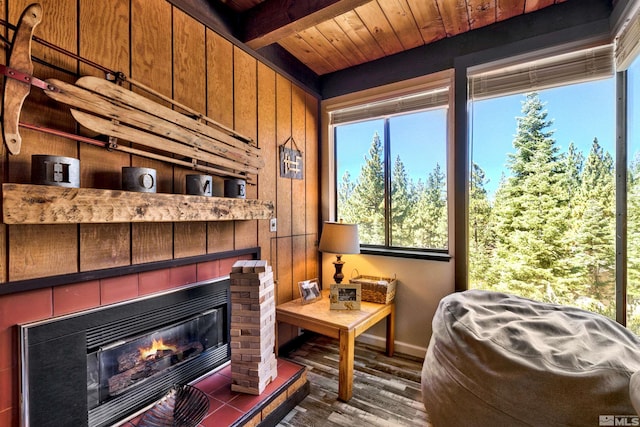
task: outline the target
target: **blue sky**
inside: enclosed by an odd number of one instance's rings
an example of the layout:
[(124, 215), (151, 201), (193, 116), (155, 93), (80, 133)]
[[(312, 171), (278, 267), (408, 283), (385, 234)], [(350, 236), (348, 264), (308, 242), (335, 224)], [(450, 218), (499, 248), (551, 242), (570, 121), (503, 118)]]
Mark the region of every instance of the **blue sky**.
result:
[[(596, 136), (602, 148), (615, 157), (615, 78), (540, 91), (539, 95), (548, 113), (547, 119), (552, 119), (553, 136), (562, 152), (566, 151), (572, 140), (586, 157)], [(486, 187), (490, 194), (494, 193), (498, 186), (501, 174), (506, 171), (507, 153), (513, 153), (512, 141), (517, 129), (516, 117), (522, 116), (522, 94), (474, 102), (470, 107), (473, 122), (471, 137), (473, 160), (483, 168), (489, 181)], [(442, 143), (446, 134), (445, 113), (441, 110), (421, 113), (416, 115), (394, 117), (391, 123), (393, 159), (399, 154), (409, 174), (414, 180), (421, 179), (425, 181), (428, 173), (432, 171), (437, 161), (444, 168), (446, 160)], [(383, 135), (383, 119), (338, 127), (337, 148), (339, 161), (337, 175), (339, 183), (345, 171), (349, 169), (353, 182), (357, 178), (375, 131)]]
[[(585, 156), (587, 156), (594, 138), (598, 138), (599, 144), (615, 158), (615, 78), (539, 91), (540, 100), (546, 104), (547, 118), (554, 120), (549, 129), (554, 130), (553, 136), (562, 153), (566, 152), (572, 141)], [(473, 119), (473, 128), (471, 134), (471, 141), (473, 148), (473, 161), (481, 166), (490, 180), (486, 187), (492, 195), (498, 186), (502, 171), (506, 171), (506, 154), (514, 152), (512, 142), (517, 128), (516, 117), (522, 116), (521, 108), (524, 94), (504, 97), (475, 102), (470, 108)]]
[[(393, 161), (399, 155), (410, 177), (416, 181), (420, 178), (424, 182), (438, 162), (444, 171), (446, 164), (446, 153), (441, 142), (445, 140), (446, 132), (445, 110), (440, 110), (423, 112), (413, 115), (404, 115), (392, 117), (390, 124), (390, 129), (393, 147), (391, 153)], [(337, 147), (338, 153), (337, 178), (339, 183), (346, 169), (350, 172), (352, 181), (357, 180), (362, 165), (370, 147), (375, 131), (382, 137), (384, 130), (384, 119), (339, 126), (337, 133)]]

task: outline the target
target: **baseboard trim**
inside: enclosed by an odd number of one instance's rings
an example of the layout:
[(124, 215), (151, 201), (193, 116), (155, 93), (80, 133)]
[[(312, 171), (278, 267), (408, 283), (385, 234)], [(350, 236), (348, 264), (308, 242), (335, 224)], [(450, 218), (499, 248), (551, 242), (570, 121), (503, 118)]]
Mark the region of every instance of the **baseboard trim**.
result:
[[(404, 342), (396, 340), (394, 346), (396, 352), (411, 356), (422, 359), (425, 357), (426, 352), (426, 348), (418, 346)], [(386, 347), (386, 342), (385, 338), (379, 337), (375, 335), (365, 333), (361, 335), (357, 338), (357, 341), (366, 344), (383, 349), (387, 348)]]

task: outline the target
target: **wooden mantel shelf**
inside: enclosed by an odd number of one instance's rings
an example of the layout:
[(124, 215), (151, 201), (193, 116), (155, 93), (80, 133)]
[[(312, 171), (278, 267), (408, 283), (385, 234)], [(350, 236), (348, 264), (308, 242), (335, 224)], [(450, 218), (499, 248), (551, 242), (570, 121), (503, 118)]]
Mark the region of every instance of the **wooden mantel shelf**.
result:
[(3, 223), (8, 224), (50, 224), (95, 223), (158, 222), (178, 222), (270, 219), (274, 212), (273, 202), (250, 199), (240, 199), (171, 194), (148, 193), (84, 188), (70, 188), (40, 185), (4, 183), (2, 187), (3, 191)]

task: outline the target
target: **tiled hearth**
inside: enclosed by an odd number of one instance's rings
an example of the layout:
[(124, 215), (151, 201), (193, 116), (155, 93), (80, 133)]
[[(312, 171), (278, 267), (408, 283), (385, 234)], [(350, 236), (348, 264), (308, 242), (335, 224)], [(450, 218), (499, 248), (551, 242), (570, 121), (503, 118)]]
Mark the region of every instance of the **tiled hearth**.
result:
[[(290, 361), (278, 359), (278, 377), (268, 385), (262, 394), (258, 396), (231, 391), (231, 366), (228, 365), (215, 372), (196, 381), (192, 385), (206, 393), (209, 399), (209, 411), (198, 427), (255, 426), (264, 421), (264, 425), (275, 425), (294, 406), (308, 394), (308, 388), (305, 367)], [(120, 427), (130, 427), (131, 423), (127, 422)], [(137, 419), (133, 419), (134, 424)]]

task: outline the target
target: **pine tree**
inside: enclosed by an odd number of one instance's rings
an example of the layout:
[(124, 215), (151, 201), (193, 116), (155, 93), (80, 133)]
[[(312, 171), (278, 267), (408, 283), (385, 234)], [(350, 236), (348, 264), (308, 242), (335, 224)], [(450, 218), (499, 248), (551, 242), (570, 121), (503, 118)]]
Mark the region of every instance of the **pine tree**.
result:
[(581, 176), (584, 164), (584, 156), (578, 149), (573, 140), (569, 145), (568, 151), (565, 159), (566, 183), (569, 201), (571, 201), (578, 192), (581, 186)]
[(399, 156), (395, 160), (392, 174), (391, 191), (391, 246), (411, 246), (412, 242), (412, 230), (408, 221), (412, 213), (415, 202), (411, 190), (412, 185), (407, 175), (404, 165)]
[(565, 253), (568, 258), (560, 263), (562, 271), (557, 279), (559, 284), (566, 289), (565, 295), (567, 299), (571, 299), (575, 293), (572, 290), (583, 282), (581, 265), (575, 263), (575, 249), (578, 244), (576, 240), (578, 235), (578, 229), (580, 226), (580, 218), (582, 214), (582, 208), (578, 200), (579, 195), (582, 183), (582, 175), (584, 167), (584, 155), (578, 149), (573, 140), (569, 145), (568, 151), (564, 157), (565, 173), (564, 183), (561, 184), (561, 190), (567, 193), (569, 216), (568, 226), (562, 241), (564, 246), (570, 250)]
[(439, 164), (437, 163), (432, 172), (428, 175), (426, 183), (420, 190), (417, 196), (416, 210), (413, 219), (412, 226), (414, 230), (414, 238), (418, 247), (429, 248), (444, 248), (448, 247), (446, 191), (446, 177)]
[(537, 93), (526, 94), (522, 109), (523, 116), (517, 118), (517, 131), (513, 143), (516, 152), (508, 155), (508, 166), (510, 174), (500, 192), (500, 199), (496, 198), (495, 208), (497, 233), (496, 256), (492, 265), (494, 272), (493, 276), (512, 291), (528, 297), (553, 301), (557, 300), (556, 275), (562, 268), (558, 261), (566, 258), (562, 240), (568, 224), (567, 194), (563, 190), (565, 169), (552, 131), (547, 130), (553, 122), (547, 119), (547, 112)]
[(583, 267), (585, 286), (584, 295), (592, 295), (602, 301), (610, 301), (615, 295), (615, 187), (613, 172), (613, 159), (609, 153), (605, 153), (595, 137), (592, 147), (585, 163), (578, 200), (581, 205), (579, 223), (576, 255)]
[(383, 155), (382, 144), (379, 135), (375, 131), (368, 154), (364, 158), (365, 163), (362, 168), (358, 179), (355, 184), (349, 204), (355, 219), (359, 226), (360, 241), (366, 244), (385, 245), (384, 178)]
[(627, 286), (628, 318), (628, 327), (635, 331), (640, 331), (640, 315), (637, 314), (640, 309), (640, 153), (636, 153), (631, 162), (629, 167), (627, 185), (627, 246), (628, 250), (627, 254), (628, 280)]
[(485, 288), (486, 280), (485, 274), (491, 264), (491, 253), (494, 247), (494, 241), (491, 223), (491, 206), (485, 186), (488, 182), (485, 176), (484, 170), (474, 162), (471, 169), (469, 203), (469, 278), (470, 288)]
[(354, 191), (355, 185), (351, 180), (351, 176), (348, 170), (343, 175), (342, 180), (338, 189), (337, 199), (338, 199), (337, 203), (338, 219), (342, 219), (347, 223), (357, 223), (358, 219), (355, 214), (351, 202), (350, 202)]

